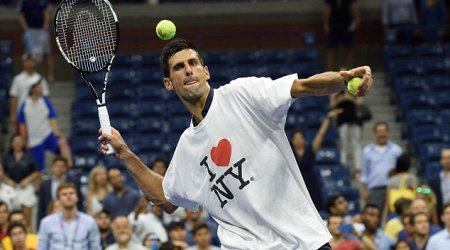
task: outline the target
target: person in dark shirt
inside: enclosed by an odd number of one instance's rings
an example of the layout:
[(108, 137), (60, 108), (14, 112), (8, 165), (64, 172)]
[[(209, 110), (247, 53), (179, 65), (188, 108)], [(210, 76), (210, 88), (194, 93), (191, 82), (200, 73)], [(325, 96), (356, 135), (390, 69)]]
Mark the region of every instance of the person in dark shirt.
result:
[(336, 109), (328, 112), (320, 127), (313, 140), (311, 144), (307, 144), (306, 141), (304, 132), (298, 129), (294, 130), (291, 135), (291, 144), (297, 163), (299, 167), (308, 190), (317, 210), (322, 210), (322, 199), (320, 186), (319, 181), (314, 173), (315, 157), (321, 146), (326, 133), (329, 127), (330, 123), (332, 119), (337, 117), (342, 111), (341, 109)]
[(3, 181), (15, 189), (17, 196), (17, 202), (21, 207), (21, 209), (25, 216), (28, 224), (26, 225), (29, 229), (31, 226), (31, 214), (33, 206), (37, 203), (37, 198), (35, 194), (34, 181), (40, 179), (40, 174), (36, 163), (32, 154), (26, 150), (25, 142), (20, 135), (13, 135), (10, 142), (11, 147), (8, 154), (5, 157), (3, 161), (4, 173)]

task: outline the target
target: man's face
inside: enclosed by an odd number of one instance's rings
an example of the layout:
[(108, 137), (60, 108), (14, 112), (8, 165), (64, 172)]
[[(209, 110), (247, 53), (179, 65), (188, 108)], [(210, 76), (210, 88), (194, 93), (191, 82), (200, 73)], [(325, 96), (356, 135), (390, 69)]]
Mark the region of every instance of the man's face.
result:
[(95, 219), (96, 219), (96, 223), (98, 226), (100, 231), (108, 231), (110, 229), (111, 223), (111, 219), (108, 215), (104, 213), (101, 213), (97, 215)]
[(210, 240), (211, 236), (209, 230), (205, 228), (201, 228), (196, 232), (194, 236), (194, 240), (200, 248), (201, 247), (205, 247), (209, 245)]
[(200, 100), (201, 97), (207, 98), (206, 97), (209, 90), (207, 82), (210, 78), (208, 67), (203, 66), (196, 51), (191, 49), (184, 49), (174, 54), (168, 61), (169, 73), (170, 73), (169, 78), (164, 78), (164, 82), (166, 89), (175, 91), (180, 98), (190, 103), (194, 103)]
[(362, 217), (362, 221), (366, 228), (372, 231), (376, 231), (379, 225), (380, 217), (379, 219), (380, 214), (379, 209), (369, 207), (363, 212)]
[(6, 206), (5, 205), (1, 205), (3, 206), (0, 206), (0, 224), (2, 224), (2, 225), (6, 223), (8, 219), (9, 212)]
[(347, 215), (348, 211), (348, 204), (347, 200), (343, 197), (341, 196), (336, 199), (333, 207), (331, 207), (331, 211), (335, 214), (343, 216)]
[(60, 178), (65, 175), (67, 170), (65, 162), (60, 160), (56, 160), (52, 165), (52, 171), (53, 175), (57, 178)]
[(121, 218), (117, 218), (114, 220), (113, 227), (113, 233), (115, 238), (117, 242), (126, 243), (130, 241), (132, 233), (132, 229), (131, 225), (126, 218), (122, 217)]
[(423, 213), (428, 213), (428, 206), (426, 202), (422, 199), (416, 199), (412, 202), (411, 207), (411, 212), (412, 214)]
[(429, 223), (429, 219), (427, 215), (423, 214), (419, 214), (414, 217), (414, 230), (416, 234), (423, 236), (428, 235), (430, 227)]
[(164, 176), (167, 170), (167, 167), (164, 162), (160, 161), (158, 161), (153, 164), (153, 168), (152, 168), (154, 172), (158, 173), (159, 175)]
[(184, 241), (186, 240), (186, 231), (183, 227), (179, 226), (177, 226), (175, 227), (169, 231), (169, 236), (171, 240), (175, 240)]
[(447, 207), (443, 212), (442, 217), (441, 215), (441, 219), (447, 229), (450, 230), (450, 207)]
[(30, 71), (30, 72), (35, 70), (36, 66), (36, 62), (32, 59), (28, 58), (28, 59), (23, 60), (23, 67), (25, 71)]
[(25, 217), (22, 213), (13, 213), (10, 217), (10, 221), (8, 222), (12, 223), (15, 222), (23, 224), (26, 224)]
[(202, 212), (202, 210), (200, 209), (195, 210), (197, 211), (193, 211), (189, 209), (186, 209), (185, 211), (186, 215), (186, 219), (189, 220), (194, 221), (198, 221), (200, 219)]
[(330, 216), (328, 220), (328, 229), (332, 235), (333, 236), (341, 236), (340, 225), (342, 225), (344, 221), (343, 217), (339, 216)]
[(63, 209), (73, 209), (78, 201), (78, 198), (76, 192), (77, 191), (72, 188), (63, 188), (65, 189), (61, 189), (58, 194), (58, 199), (60, 202)]
[(20, 227), (15, 227), (11, 232), (11, 240), (14, 247), (21, 247), (25, 246), (25, 242), (26, 234), (24, 230)]
[(440, 161), (442, 167), (444, 171), (450, 171), (450, 149), (444, 149), (443, 151), (442, 149)]
[(375, 129), (374, 133), (375, 137), (375, 141), (377, 145), (386, 145), (389, 137), (389, 131), (387, 126), (383, 124), (379, 124)]
[(110, 169), (108, 173), (108, 177), (110, 182), (114, 189), (119, 189), (123, 188), (124, 184), (124, 177), (120, 171), (121, 170), (115, 169)]

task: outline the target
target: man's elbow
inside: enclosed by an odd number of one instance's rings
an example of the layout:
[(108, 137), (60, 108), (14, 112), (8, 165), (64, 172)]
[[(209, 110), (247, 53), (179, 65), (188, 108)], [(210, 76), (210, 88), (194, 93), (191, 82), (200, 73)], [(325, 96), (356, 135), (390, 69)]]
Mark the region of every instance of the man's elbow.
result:
[(171, 214), (175, 212), (178, 208), (178, 207), (168, 202), (160, 205), (157, 205), (165, 212), (169, 214)]

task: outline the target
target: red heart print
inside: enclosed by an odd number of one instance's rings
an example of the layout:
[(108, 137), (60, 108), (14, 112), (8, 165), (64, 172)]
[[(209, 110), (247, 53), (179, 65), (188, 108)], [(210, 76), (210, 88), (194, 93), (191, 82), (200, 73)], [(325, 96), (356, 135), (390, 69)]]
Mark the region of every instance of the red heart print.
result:
[(225, 167), (229, 165), (231, 154), (232, 147), (230, 142), (226, 139), (221, 139), (218, 144), (217, 147), (212, 148), (210, 153), (212, 161), (214, 162), (216, 166), (221, 167)]

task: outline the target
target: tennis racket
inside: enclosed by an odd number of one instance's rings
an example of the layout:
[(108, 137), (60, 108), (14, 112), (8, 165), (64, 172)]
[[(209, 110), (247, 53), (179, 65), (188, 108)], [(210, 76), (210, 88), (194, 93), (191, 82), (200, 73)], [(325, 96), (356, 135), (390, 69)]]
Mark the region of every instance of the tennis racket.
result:
[[(56, 11), (54, 23), (55, 27), (56, 42), (59, 49), (66, 61), (80, 72), (81, 77), (91, 90), (95, 97), (98, 109), (99, 120), (101, 125), (102, 133), (111, 134), (111, 127), (105, 99), (109, 72), (116, 53), (119, 39), (119, 30), (118, 19), (112, 7), (111, 3), (106, 0), (63, 0)], [(106, 69), (101, 96), (99, 97), (95, 89), (92, 84), (86, 76), (86, 73), (92, 73), (101, 71)], [(108, 142), (108, 154), (114, 153), (114, 150)]]

